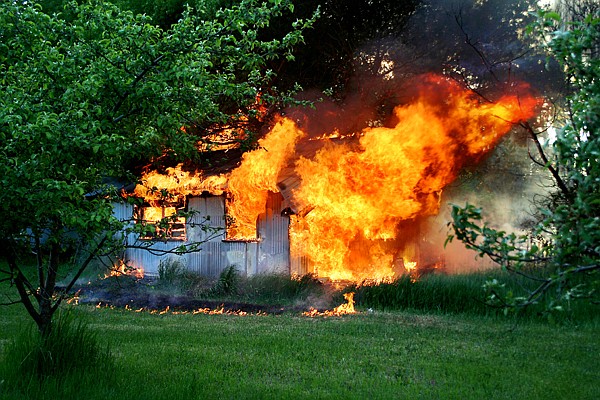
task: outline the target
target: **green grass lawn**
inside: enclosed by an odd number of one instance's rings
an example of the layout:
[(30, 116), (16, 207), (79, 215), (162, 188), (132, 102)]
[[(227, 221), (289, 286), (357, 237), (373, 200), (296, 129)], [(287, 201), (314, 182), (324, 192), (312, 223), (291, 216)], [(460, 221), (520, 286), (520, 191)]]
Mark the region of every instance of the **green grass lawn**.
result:
[[(110, 344), (116, 366), (105, 376), (83, 371), (65, 379), (62, 386), (50, 381), (40, 386), (31, 384), (27, 393), (7, 393), (5, 387), (0, 386), (0, 399), (83, 399), (87, 400), (148, 399), (486, 399), (595, 399), (600, 397), (599, 355), (600, 349), (599, 330), (595, 323), (582, 326), (553, 326), (542, 322), (526, 321), (514, 322), (491, 317), (447, 315), (422, 315), (403, 312), (363, 312), (351, 316), (313, 319), (296, 315), (260, 316), (194, 315), (162, 315), (78, 306), (76, 312), (86, 318), (103, 343)], [(20, 306), (0, 307), (0, 362), (6, 362), (3, 358), (8, 341), (30, 321)]]

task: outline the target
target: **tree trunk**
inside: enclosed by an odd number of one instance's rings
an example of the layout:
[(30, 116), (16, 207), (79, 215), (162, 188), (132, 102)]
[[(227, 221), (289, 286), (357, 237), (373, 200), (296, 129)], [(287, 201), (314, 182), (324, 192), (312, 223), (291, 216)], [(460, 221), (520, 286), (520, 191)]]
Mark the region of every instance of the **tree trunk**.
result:
[(39, 303), (39, 317), (36, 321), (38, 329), (42, 337), (46, 338), (50, 335), (52, 328), (52, 320), (54, 312), (51, 302), (45, 300)]
[(56, 308), (53, 303), (53, 299), (54, 295), (59, 265), (60, 246), (56, 243), (51, 246), (45, 280), (40, 282), (40, 297), (38, 301), (39, 307), (39, 319), (36, 321), (41, 335), (45, 337), (49, 336), (52, 328), (52, 318)]

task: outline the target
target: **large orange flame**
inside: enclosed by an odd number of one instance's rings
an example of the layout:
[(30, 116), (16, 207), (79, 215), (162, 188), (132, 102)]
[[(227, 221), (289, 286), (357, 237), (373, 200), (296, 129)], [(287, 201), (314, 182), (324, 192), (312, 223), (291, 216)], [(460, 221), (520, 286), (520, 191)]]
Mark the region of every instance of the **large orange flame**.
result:
[(328, 144), (313, 159), (301, 158), (296, 162), (296, 171), (302, 182), (293, 195), (312, 208), (306, 216), (295, 220), (291, 236), (304, 250), (321, 276), (345, 280), (380, 279), (394, 275), (394, 259), (397, 255), (396, 249), (385, 241), (402, 235), (398, 228), (400, 222), (438, 213), (441, 190), (456, 178), (459, 171), (466, 163), (480, 159), (518, 122), (532, 117), (538, 102), (534, 97), (504, 96), (494, 103), (485, 102), (457, 84), (444, 78), (427, 76), (422, 90), (412, 104), (395, 107), (394, 114), (397, 122), (391, 127), (368, 128), (362, 132), (358, 146)]
[(280, 172), (294, 152), (296, 142), (306, 135), (291, 120), (284, 118), (278, 121), (269, 134), (258, 142), (259, 149), (244, 154), (241, 165), (231, 173), (228, 183), (228, 190), (230, 194), (228, 205), (228, 213), (233, 220), (228, 230), (228, 239), (256, 239), (256, 222), (259, 214), (263, 212), (269, 191), (277, 192), (277, 179)]
[[(493, 102), (488, 102), (445, 77), (426, 75), (421, 78), (412, 100), (395, 108), (389, 125), (365, 129), (361, 132), (325, 132), (318, 137), (310, 139), (300, 123), (283, 116), (259, 143), (259, 148), (244, 155), (240, 166), (229, 174), (210, 177), (188, 173), (179, 168), (168, 170), (166, 174), (149, 174), (143, 177), (147, 188), (165, 188), (179, 196), (193, 195), (205, 191), (215, 194), (228, 193), (227, 211), (233, 222), (227, 231), (230, 239), (256, 239), (256, 220), (264, 208), (269, 191), (282, 193), (295, 212), (291, 217), (290, 236), (291, 258), (308, 258), (313, 273), (336, 280), (379, 280), (414, 271), (417, 250), (409, 242), (417, 239), (415, 218), (438, 214), (442, 190), (456, 178), (463, 166), (481, 160), (515, 124), (534, 116), (539, 100), (528, 93), (525, 86), (513, 88), (512, 92)], [(157, 191), (140, 188), (138, 195), (148, 199), (157, 199)], [(295, 181), (292, 187), (282, 182)]]
[(215, 195), (223, 194), (227, 184), (227, 178), (225, 175), (209, 176), (205, 177), (200, 173), (185, 171), (182, 163), (174, 167), (166, 168), (165, 174), (157, 171), (150, 171), (143, 176), (141, 180), (141, 184), (136, 185), (134, 192), (135, 196), (142, 198), (149, 202), (158, 202), (166, 200), (173, 202), (180, 200), (189, 195), (200, 195), (204, 192), (208, 192)]

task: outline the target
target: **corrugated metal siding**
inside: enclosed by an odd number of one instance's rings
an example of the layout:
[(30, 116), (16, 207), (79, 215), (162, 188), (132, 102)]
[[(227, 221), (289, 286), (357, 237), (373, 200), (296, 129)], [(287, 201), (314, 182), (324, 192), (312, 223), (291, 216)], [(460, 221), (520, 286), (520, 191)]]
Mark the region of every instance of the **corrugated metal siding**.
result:
[(131, 204), (124, 202), (120, 202), (118, 203), (113, 203), (113, 215), (120, 221), (125, 221), (130, 220), (132, 219), (133, 211), (133, 207)]
[[(187, 267), (187, 259), (186, 255), (166, 254), (152, 253), (151, 251), (139, 248), (128, 248), (126, 251), (126, 262), (131, 266), (137, 268), (143, 268), (145, 274), (150, 275), (158, 275), (159, 267), (160, 263), (180, 263), (182, 266)], [(151, 249), (158, 251), (169, 251), (174, 249), (183, 243), (180, 241), (174, 241), (160, 242), (156, 241), (151, 243), (140, 241), (134, 241), (135, 244), (140, 245), (151, 244)]]
[[(169, 254), (158, 256), (150, 251), (142, 248), (126, 248), (124, 258), (128, 265), (137, 268), (143, 268), (145, 272), (150, 275), (157, 275), (160, 262), (171, 262), (176, 261), (185, 265), (186, 261), (184, 256), (180, 256), (173, 254)], [(151, 245), (150, 249), (161, 251), (169, 251), (174, 249), (184, 243), (183, 241), (152, 242), (145, 240), (139, 240), (135, 234), (129, 234), (124, 240), (126, 246), (146, 247)], [(113, 203), (113, 215), (121, 221), (132, 221), (134, 207), (130, 204), (125, 202)]]
[(228, 265), (235, 265), (238, 270), (244, 274), (250, 276), (257, 273), (257, 264), (258, 242), (245, 242), (241, 241), (239, 242), (225, 242), (223, 243), (227, 249), (226, 254)]
[[(198, 242), (207, 240), (216, 241), (221, 241), (224, 237), (225, 229), (226, 225), (225, 220), (225, 199), (221, 196), (213, 196), (209, 197), (190, 197), (188, 200), (188, 211), (198, 212), (193, 215), (187, 223), (187, 236), (189, 242)], [(203, 225), (207, 225), (217, 231), (207, 231), (203, 230)]]
[[(131, 221), (133, 214), (133, 206), (125, 202), (113, 202), (113, 214), (118, 220), (122, 222)], [(129, 238), (122, 238), (127, 242)]]
[(311, 266), (309, 257), (302, 255), (303, 256), (290, 257), (290, 274), (294, 275), (301, 276), (305, 275), (310, 272), (314, 272), (314, 268)]
[(289, 217), (280, 215), (283, 209), (283, 198), (281, 194), (270, 192), (267, 201), (265, 213), (260, 215), (257, 222), (258, 226), (259, 246), (257, 273), (290, 273), (289, 246)]
[(252, 259), (256, 257), (256, 243), (248, 242), (224, 242), (220, 241), (210, 241), (201, 245), (201, 251), (188, 254), (188, 268), (193, 271), (202, 275), (216, 277), (226, 268), (230, 266), (235, 266), (237, 270), (244, 274), (252, 274), (252, 268), (255, 263)]
[[(223, 241), (225, 229), (225, 199), (221, 196), (212, 196), (208, 197), (190, 197), (188, 200), (188, 210), (197, 212), (188, 223), (189, 234), (187, 239), (191, 242), (195, 242), (207, 241), (200, 246), (200, 251), (188, 254), (188, 269), (202, 275), (214, 277), (218, 276), (228, 265), (226, 258), (226, 250), (223, 246)], [(202, 224), (206, 224), (212, 228), (220, 230), (218, 233), (203, 230)], [(204, 219), (208, 217), (208, 222)]]
[[(154, 242), (140, 241), (132, 234), (127, 238), (129, 244), (152, 244), (152, 249), (170, 251), (183, 244), (206, 241), (200, 245), (200, 251), (179, 256), (174, 254), (159, 255), (143, 249), (127, 249), (126, 258), (131, 266), (143, 268), (148, 275), (157, 275), (160, 262), (179, 262), (188, 269), (204, 276), (218, 277), (226, 267), (235, 266), (243, 274), (251, 275), (268, 272), (290, 273), (289, 252), (289, 218), (281, 215), (283, 197), (279, 194), (273, 193), (269, 196), (265, 213), (260, 216), (258, 221), (259, 241), (224, 241), (225, 217), (225, 200), (224, 196), (192, 197), (188, 198), (188, 210), (199, 212), (186, 222), (186, 242), (178, 241)], [(115, 215), (122, 220), (132, 219), (133, 207), (126, 205), (117, 205), (115, 209)], [(206, 216), (210, 217), (209, 223), (211, 227), (221, 229), (220, 233), (215, 235), (202, 229), (202, 224)]]

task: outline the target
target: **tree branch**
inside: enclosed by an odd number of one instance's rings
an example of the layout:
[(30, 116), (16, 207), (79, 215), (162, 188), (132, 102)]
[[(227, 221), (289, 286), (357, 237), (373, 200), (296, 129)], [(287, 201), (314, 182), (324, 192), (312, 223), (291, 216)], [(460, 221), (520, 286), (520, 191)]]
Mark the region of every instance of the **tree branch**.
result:
[[(26, 287), (31, 287), (31, 285), (18, 266), (16, 262), (16, 258), (14, 253), (14, 249), (10, 247), (7, 252), (6, 259), (10, 269), (14, 277), (13, 281), (19, 294), (20, 299), (27, 311), (37, 324), (40, 320), (40, 316), (30, 299), (29, 294)], [(34, 291), (30, 291), (37, 299), (39, 295)]]
[[(153, 69), (165, 58), (164, 53), (154, 59), (151, 63), (138, 74), (130, 85), (129, 90), (124, 93), (120, 98), (111, 111), (114, 113), (118, 111), (127, 99), (139, 82), (143, 79), (145, 75)], [(113, 119), (113, 122), (118, 122), (118, 117)]]
[(16, 301), (12, 301), (5, 303), (0, 303), (0, 306), (9, 306), (11, 305), (23, 303), (23, 301), (21, 300), (14, 300)]
[(455, 20), (459, 28), (463, 34), (465, 42), (468, 46), (472, 48), (481, 60), (488, 71), (496, 82), (500, 82), (500, 79), (498, 78), (493, 70), (493, 66), (488, 60), (484, 53), (476, 46), (476, 43), (473, 43), (469, 35), (466, 31), (463, 24), (462, 19), (462, 15), (459, 10), (458, 15), (455, 15)]
[(39, 236), (36, 232), (35, 237), (35, 246), (37, 266), (39, 287), (41, 288), (45, 286), (45, 276), (43, 268), (43, 256)]
[(89, 253), (87, 258), (83, 261), (74, 277), (71, 280), (65, 289), (63, 293), (57, 300), (52, 308), (53, 312), (58, 308), (62, 301), (69, 292), (72, 289), (76, 282), (92, 260), (95, 258), (98, 253), (98, 251), (102, 248), (108, 237), (109, 236), (105, 235), (96, 246), (94, 250)]
[(536, 134), (531, 125), (527, 122), (521, 122), (520, 124), (529, 134), (534, 143), (541, 158), (543, 162), (544, 167), (547, 168), (552, 175), (557, 185), (563, 194), (567, 198), (571, 198), (572, 195), (571, 192), (561, 177), (557, 168), (556, 168), (550, 163)]

